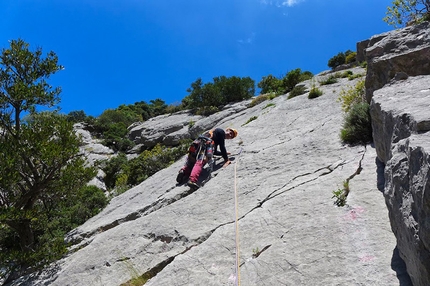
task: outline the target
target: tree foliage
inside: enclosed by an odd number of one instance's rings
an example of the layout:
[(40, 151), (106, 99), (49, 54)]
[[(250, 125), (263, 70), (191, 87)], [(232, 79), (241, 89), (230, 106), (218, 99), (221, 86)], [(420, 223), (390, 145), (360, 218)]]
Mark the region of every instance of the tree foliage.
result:
[(262, 80), (258, 83), (258, 87), (261, 88), (260, 94), (264, 94), (273, 92), (278, 95), (287, 93), (293, 90), (296, 85), (301, 82), (309, 79), (313, 77), (312, 73), (308, 71), (302, 72), (300, 68), (298, 68), (288, 72), (286, 75), (281, 78), (278, 78), (270, 74), (267, 76), (262, 78)]
[[(181, 101), (184, 108), (195, 109), (201, 109), (222, 106), (232, 102), (236, 102), (253, 97), (255, 93), (255, 82), (249, 77), (245, 77), (243, 78), (234, 76), (230, 77), (222, 76), (213, 78), (213, 82), (203, 84), (202, 78), (199, 78), (191, 84), (191, 87), (186, 91), (190, 93)], [(211, 109), (216, 111), (218, 109)]]
[[(329, 59), (328, 64), (329, 67), (333, 69), (339, 66), (353, 61), (352, 58), (354, 56), (354, 52), (350, 50), (348, 50), (344, 52), (340, 52), (336, 55)], [(348, 61), (347, 63), (347, 59), (348, 57)], [(355, 56), (354, 59), (355, 61)]]
[(416, 24), (421, 22), (430, 20), (430, 0), (392, 0), (392, 6), (387, 7), (386, 17), (383, 18), (384, 21), (390, 25), (396, 27), (403, 27), (410, 24)]
[[(59, 102), (60, 88), (54, 88), (48, 84), (47, 79), (62, 68), (57, 62), (57, 57), (54, 52), (50, 52), (43, 58), (40, 47), (33, 52), (29, 50), (29, 45), (22, 40), (15, 40), (10, 43), (10, 49), (3, 49), (0, 58), (0, 165), (0, 265), (28, 266), (47, 262), (65, 251), (61, 227), (53, 227), (59, 219), (58, 215), (62, 213), (59, 208), (62, 202), (68, 201), (78, 189), (86, 184), (95, 174), (94, 169), (85, 167), (84, 161), (79, 155), (80, 140), (74, 132), (72, 124), (66, 117), (55, 112), (46, 112), (38, 113), (36, 109), (38, 105), (52, 107)], [(26, 120), (22, 119), (26, 113)]]

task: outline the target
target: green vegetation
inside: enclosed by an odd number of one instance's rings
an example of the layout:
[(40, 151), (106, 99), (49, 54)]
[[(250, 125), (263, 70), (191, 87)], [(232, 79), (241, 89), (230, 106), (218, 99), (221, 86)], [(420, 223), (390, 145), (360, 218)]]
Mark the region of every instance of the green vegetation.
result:
[(357, 53), (355, 52), (351, 52), (347, 54), (345, 52), (345, 63), (347, 64), (355, 62), (356, 60)]
[(372, 131), (369, 105), (365, 99), (365, 91), (364, 80), (357, 82), (356, 86), (349, 89), (341, 91), (338, 100), (341, 104), (341, 108), (345, 113), (344, 123), (340, 135), (341, 139), (344, 143), (351, 144), (365, 144), (372, 141)]
[(365, 81), (361, 79), (354, 87), (350, 88), (347, 90), (342, 89), (339, 95), (338, 102), (342, 103), (341, 104), (341, 107), (344, 112), (347, 113), (349, 112), (353, 105), (363, 102), (365, 102)]
[(321, 86), (322, 85), (326, 85), (333, 84), (338, 82), (338, 76), (336, 75), (332, 75), (328, 76), (328, 77), (324, 79), (319, 82)]
[(241, 125), (244, 126), (251, 122), (252, 121), (256, 120), (258, 117), (256, 116), (251, 116), (253, 117), (249, 118), (247, 122)]
[[(29, 45), (20, 39), (10, 41), (10, 48), (2, 50), (0, 57), (0, 137), (1, 148), (0, 153), (0, 265), (12, 271), (17, 269), (26, 270), (29, 266), (34, 269), (60, 257), (67, 250), (63, 240), (64, 234), (104, 207), (106, 201), (101, 198), (102, 192), (86, 187), (87, 182), (95, 176), (95, 169), (85, 167), (83, 158), (79, 155), (80, 140), (75, 134), (72, 124), (66, 117), (55, 112), (36, 112), (36, 106), (52, 107), (59, 103), (60, 88), (52, 88), (47, 81), (50, 76), (63, 69), (55, 53), (49, 52), (44, 58), (40, 48), (30, 52)], [(26, 114), (25, 121), (22, 114)]]
[(384, 21), (390, 25), (396, 27), (402, 27), (407, 25), (411, 25), (420, 23), (424, 21), (430, 21), (430, 0), (392, 0), (392, 6), (387, 7), (386, 17), (383, 18)]
[[(356, 54), (350, 50), (345, 51), (347, 52), (341, 52), (339, 53), (335, 56), (329, 59), (328, 64), (329, 67), (333, 69), (341, 65), (355, 61), (355, 56)], [(349, 62), (346, 61), (347, 57), (349, 61)]]
[(307, 92), (306, 87), (303, 85), (296, 85), (291, 91), (288, 96), (288, 99), (290, 99), (303, 94)]
[(334, 203), (336, 206), (341, 207), (345, 206), (347, 197), (350, 191), (349, 186), (349, 180), (345, 180), (343, 183), (343, 188), (335, 191), (333, 191), (333, 196), (331, 197), (336, 199)]
[(341, 132), (340, 136), (343, 142), (349, 144), (366, 144), (372, 141), (372, 131), (370, 114), (369, 109), (369, 104), (366, 102), (361, 102), (363, 103), (354, 104), (351, 109), (346, 115), (344, 123)]
[(308, 97), (309, 99), (313, 99), (318, 97), (322, 95), (323, 93), (319, 88), (315, 87), (312, 87), (310, 91)]
[(273, 103), (270, 103), (266, 105), (263, 109), (264, 109), (268, 108), (272, 106), (277, 106)]
[(260, 95), (254, 98), (248, 106), (250, 108), (255, 106), (267, 100), (269, 100), (269, 95), (267, 94), (260, 94)]
[(249, 77), (242, 78), (234, 76), (230, 77), (220, 76), (214, 78), (212, 83), (207, 83), (203, 84), (201, 77), (194, 82), (193, 82), (188, 90), (189, 94), (182, 100), (182, 107), (188, 109), (194, 110), (196, 114), (207, 115), (212, 114), (219, 111), (218, 107), (234, 102), (238, 102), (243, 100), (252, 98), (255, 93), (255, 82)]
[(126, 155), (121, 153), (114, 157), (101, 163), (100, 166), (106, 174), (105, 183), (108, 189), (112, 191), (112, 195), (115, 196), (134, 186), (139, 184), (155, 173), (167, 167), (185, 155), (192, 140), (184, 140), (178, 147), (168, 148), (159, 144), (152, 148), (153, 149), (143, 151), (139, 156), (131, 160), (127, 160)]
[(309, 79), (313, 77), (312, 73), (308, 71), (302, 72), (300, 68), (298, 68), (289, 72), (285, 76), (281, 78), (277, 78), (272, 75), (267, 76), (262, 78), (262, 80), (258, 83), (258, 87), (261, 88), (261, 92), (262, 94), (274, 92), (277, 95), (285, 94), (293, 90), (296, 85), (301, 82)]

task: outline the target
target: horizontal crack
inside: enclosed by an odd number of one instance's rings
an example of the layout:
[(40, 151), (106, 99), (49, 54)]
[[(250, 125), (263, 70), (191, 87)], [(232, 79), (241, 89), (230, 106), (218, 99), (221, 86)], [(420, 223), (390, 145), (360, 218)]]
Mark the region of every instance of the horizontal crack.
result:
[[(185, 190), (185, 191), (167, 199), (165, 198), (159, 199), (154, 202), (153, 203), (133, 212), (122, 218), (115, 220), (108, 224), (102, 226), (94, 230), (79, 234), (78, 236), (73, 238), (73, 234), (70, 235), (66, 243), (78, 244), (85, 239), (93, 236), (98, 233), (104, 232), (118, 226), (123, 223), (135, 220), (143, 216), (145, 216), (164, 207), (174, 203), (188, 196), (197, 190), (189, 188)], [(166, 191), (166, 193), (172, 190), (174, 187)]]

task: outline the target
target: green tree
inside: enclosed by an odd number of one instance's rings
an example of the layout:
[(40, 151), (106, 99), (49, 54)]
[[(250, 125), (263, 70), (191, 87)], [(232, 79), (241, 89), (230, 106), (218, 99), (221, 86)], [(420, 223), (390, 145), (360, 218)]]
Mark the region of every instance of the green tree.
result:
[[(95, 173), (93, 169), (84, 167), (84, 161), (79, 154), (80, 139), (76, 136), (71, 122), (67, 121), (66, 117), (53, 112), (36, 113), (36, 106), (54, 107), (59, 101), (60, 88), (54, 88), (48, 84), (47, 79), (62, 68), (55, 53), (50, 52), (44, 58), (40, 47), (33, 52), (29, 50), (29, 45), (21, 39), (10, 41), (10, 48), (2, 50), (0, 57), (0, 204), (0, 234), (1, 244), (0, 265), (7, 265), (12, 262), (16, 266), (26, 266), (48, 260), (65, 249), (64, 243), (58, 243), (62, 239), (45, 239), (56, 235), (48, 229), (48, 223), (53, 220), (50, 215), (58, 202), (65, 199), (75, 190), (87, 182)], [(28, 121), (23, 120), (25, 114)], [(16, 239), (6, 239), (10, 236)]]
[(269, 93), (271, 92), (278, 93), (282, 84), (282, 81), (276, 77), (270, 74), (267, 76), (263, 76), (261, 81), (257, 84), (258, 88), (262, 89), (261, 90), (260, 93), (263, 94)]
[(158, 98), (154, 100), (150, 100), (150, 104), (152, 111), (151, 117), (154, 117), (160, 115), (165, 114), (167, 107), (168, 107), (166, 103), (162, 99)]
[[(350, 50), (348, 50), (344, 52), (339, 52), (337, 55), (330, 58), (328, 62), (328, 66), (333, 69), (341, 65), (346, 63), (347, 56), (349, 59), (349, 56), (353, 54), (354, 52)], [(351, 60), (350, 58), (349, 60)]]
[(430, 0), (392, 0), (392, 6), (387, 7), (386, 17), (383, 18), (384, 21), (390, 25), (396, 27), (401, 27), (405, 26), (409, 24), (416, 24), (421, 22), (430, 20)]
[(54, 88), (48, 84), (47, 80), (49, 76), (64, 68), (56, 62), (58, 62), (58, 57), (54, 52), (50, 51), (44, 59), (42, 56), (42, 50), (40, 47), (33, 52), (29, 50), (29, 44), (20, 39), (10, 41), (10, 49), (3, 49), (0, 58), (0, 105), (1, 111), (0, 118), (2, 126), (11, 134), (15, 136), (19, 136), (21, 115), (24, 112), (35, 112), (37, 105), (52, 107), (59, 103), (61, 88)]
[(217, 107), (225, 105), (229, 103), (239, 101), (253, 97), (255, 93), (255, 82), (249, 77), (242, 78), (234, 76), (230, 77), (220, 76), (214, 78), (212, 82), (204, 84), (200, 78), (191, 84), (191, 87), (186, 91), (190, 93), (182, 100), (182, 105), (186, 108), (197, 110), (202, 110), (209, 107), (209, 110), (217, 110)]
[(291, 91), (298, 83), (309, 79), (313, 77), (312, 73), (308, 71), (302, 72), (300, 68), (299, 68), (292, 70), (286, 74), (282, 80), (283, 94), (287, 93)]
[(72, 111), (68, 113), (67, 118), (69, 121), (74, 123), (85, 122), (87, 121), (87, 116), (83, 110), (78, 110), (80, 111)]

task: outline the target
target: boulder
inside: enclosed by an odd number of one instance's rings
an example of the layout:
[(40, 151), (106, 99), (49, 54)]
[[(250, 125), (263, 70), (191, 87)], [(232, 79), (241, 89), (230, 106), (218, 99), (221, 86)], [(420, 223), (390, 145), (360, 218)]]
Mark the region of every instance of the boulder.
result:
[(393, 79), (398, 72), (402, 72), (410, 76), (425, 75), (430, 74), (430, 22), (423, 22), (423, 23), (374, 36), (371, 38), (365, 53), (368, 69), (366, 80), (366, 100), (370, 103), (374, 91), (382, 87)]

